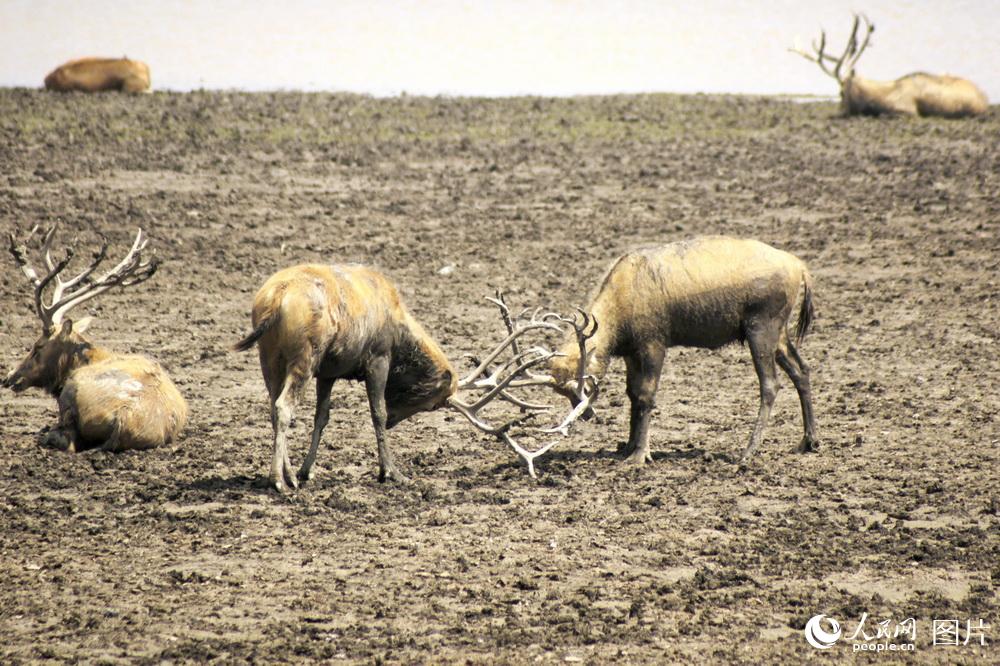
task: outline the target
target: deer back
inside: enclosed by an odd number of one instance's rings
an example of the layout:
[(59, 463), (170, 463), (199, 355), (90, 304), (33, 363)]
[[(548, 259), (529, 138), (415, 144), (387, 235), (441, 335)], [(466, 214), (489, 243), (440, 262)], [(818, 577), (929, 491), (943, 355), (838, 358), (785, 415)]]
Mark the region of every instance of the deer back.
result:
[(602, 325), (611, 356), (626, 353), (629, 349), (653, 340), (664, 344), (714, 348), (741, 339), (744, 321), (758, 310), (777, 313), (794, 304), (805, 267), (798, 258), (757, 241), (724, 237), (704, 237), (628, 254), (619, 259), (606, 276), (590, 310)]

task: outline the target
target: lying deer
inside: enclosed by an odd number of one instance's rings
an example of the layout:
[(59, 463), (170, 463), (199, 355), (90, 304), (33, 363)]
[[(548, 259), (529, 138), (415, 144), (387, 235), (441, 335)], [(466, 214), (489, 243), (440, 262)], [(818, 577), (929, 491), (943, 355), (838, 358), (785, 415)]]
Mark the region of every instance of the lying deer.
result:
[(119, 91), (134, 93), (150, 92), (150, 70), (146, 63), (126, 58), (99, 58), (89, 57), (71, 61), (59, 66), (44, 78), (45, 89), (63, 92), (79, 91), (84, 92)]
[[(840, 58), (825, 53), (826, 41), (825, 31), (821, 32), (820, 41), (813, 43), (813, 54), (794, 47), (790, 50), (819, 65), (822, 71), (836, 80), (840, 86), (841, 106), (844, 115), (865, 115), (902, 114), (953, 118), (977, 115), (985, 112), (989, 106), (986, 96), (972, 81), (948, 75), (942, 76), (916, 72), (889, 82), (866, 79), (856, 75), (855, 65), (869, 44), (874, 27), (866, 17), (855, 14), (851, 35)], [(863, 38), (859, 45), (858, 32), (862, 19), (865, 25)], [(833, 69), (829, 68), (828, 63), (832, 63)]]
[[(623, 357), (626, 365), (626, 391), (631, 404), (629, 440), (623, 450), (634, 464), (650, 462), (649, 425), (667, 347), (678, 346), (716, 348), (735, 342), (747, 343), (760, 384), (760, 405), (757, 420), (743, 457), (749, 457), (759, 444), (777, 392), (775, 362), (791, 378), (800, 398), (805, 433), (798, 450), (811, 451), (818, 444), (811, 402), (809, 372), (786, 331), (800, 287), (804, 289), (795, 338), (797, 343), (805, 337), (813, 320), (812, 281), (805, 264), (796, 257), (757, 241), (720, 237), (705, 237), (624, 255), (615, 262), (602, 281), (588, 309), (600, 326), (588, 345), (582, 347), (578, 339), (567, 339), (559, 354), (550, 360), (551, 384), (578, 406), (579, 388), (585, 377), (603, 378), (612, 357)], [(581, 360), (586, 359), (585, 372), (581, 367)]]
[[(274, 443), (270, 480), (279, 493), (311, 478), (318, 448), (329, 414), (331, 392), (336, 379), (364, 381), (378, 449), (379, 481), (405, 481), (387, 446), (386, 431), (415, 413), (446, 407), (459, 411), (476, 427), (507, 442), (527, 462), (529, 471), (534, 476), (533, 460), (552, 445), (531, 452), (519, 445), (510, 433), (519, 418), (497, 426), (484, 419), (483, 408), (496, 399), (508, 401), (532, 414), (544, 408), (511, 395), (513, 388), (547, 383), (546, 377), (529, 375), (531, 369), (551, 359), (555, 353), (536, 346), (521, 352), (516, 343), (528, 331), (561, 330), (560, 324), (571, 323), (583, 340), (586, 326), (550, 313), (511, 326), (508, 336), (461, 382), (443, 351), (406, 309), (393, 282), (376, 270), (358, 265), (300, 265), (280, 271), (269, 278), (255, 295), (252, 311), (253, 331), (233, 347), (243, 352), (258, 344), (261, 369), (270, 400)], [(310, 449), (298, 473), (294, 473), (288, 456), (287, 431), (307, 380), (315, 377), (317, 398)], [(573, 410), (560, 424), (544, 431), (564, 433), (590, 402), (590, 395), (580, 391), (579, 400), (585, 407)], [(482, 396), (469, 404), (455, 395), (459, 389), (482, 391)], [(493, 366), (506, 348), (515, 350), (512, 358)]]
[[(157, 267), (156, 260), (142, 261), (142, 253), (149, 242), (140, 229), (129, 252), (119, 264), (99, 277), (92, 277), (107, 254), (108, 245), (106, 239), (85, 270), (65, 282), (60, 277), (74, 255), (72, 247), (58, 262), (52, 256), (53, 227), (43, 237), (43, 256), (47, 272), (43, 277), (27, 262), (26, 247), (10, 235), (10, 251), (22, 272), (34, 286), (35, 308), (44, 329), (28, 356), (2, 383), (17, 393), (31, 387), (42, 388), (59, 400), (59, 426), (47, 434), (45, 443), (71, 452), (94, 449), (117, 452), (132, 449), (151, 449), (174, 441), (187, 421), (187, 405), (164, 370), (154, 361), (138, 355), (119, 355), (94, 345), (82, 335), (91, 322), (90, 316), (74, 321), (66, 317), (71, 309), (115, 287), (127, 287), (141, 283), (153, 275)], [(52, 286), (51, 302), (45, 304), (44, 291)]]

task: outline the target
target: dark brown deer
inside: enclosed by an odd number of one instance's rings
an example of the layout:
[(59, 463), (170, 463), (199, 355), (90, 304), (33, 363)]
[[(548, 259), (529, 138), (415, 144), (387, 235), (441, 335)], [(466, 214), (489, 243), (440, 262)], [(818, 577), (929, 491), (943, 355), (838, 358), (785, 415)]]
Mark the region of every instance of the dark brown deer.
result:
[[(106, 239), (86, 269), (71, 279), (63, 281), (60, 276), (74, 255), (72, 247), (58, 262), (52, 255), (53, 227), (44, 235), (42, 251), (47, 272), (43, 277), (28, 263), (26, 247), (10, 235), (10, 251), (22, 272), (34, 286), (35, 307), (42, 324), (42, 333), (18, 368), (7, 376), (2, 385), (19, 392), (31, 387), (40, 387), (58, 399), (60, 424), (46, 436), (46, 444), (72, 451), (95, 449), (117, 452), (132, 449), (149, 449), (174, 441), (187, 421), (187, 405), (163, 369), (156, 362), (142, 356), (116, 354), (94, 345), (82, 335), (90, 323), (90, 316), (74, 321), (66, 317), (71, 309), (115, 287), (127, 287), (141, 283), (153, 275), (157, 267), (156, 260), (142, 261), (142, 253), (149, 242), (140, 229), (128, 254), (118, 265), (97, 278), (93, 275), (107, 254), (108, 245)], [(50, 302), (46, 305), (44, 292), (52, 286)]]
[[(936, 75), (919, 72), (909, 74), (893, 81), (876, 81), (858, 76), (855, 71), (855, 65), (869, 44), (875, 26), (864, 16), (855, 14), (852, 31), (845, 48), (839, 58), (826, 53), (826, 33), (822, 32), (818, 43), (814, 41), (812, 54), (797, 48), (790, 50), (819, 65), (823, 72), (837, 81), (840, 88), (841, 108), (844, 115), (868, 115), (899, 114), (956, 118), (977, 115), (985, 112), (989, 106), (986, 95), (970, 80), (948, 75)], [(864, 24), (863, 35), (859, 43), (858, 32), (862, 20)]]
[(613, 357), (623, 357), (626, 365), (626, 391), (631, 404), (629, 440), (623, 450), (635, 464), (650, 461), (649, 424), (667, 348), (674, 346), (717, 348), (733, 342), (747, 343), (760, 384), (760, 409), (744, 458), (750, 456), (760, 443), (777, 391), (775, 362), (789, 375), (800, 397), (805, 433), (798, 450), (811, 451), (817, 443), (810, 391), (809, 371), (786, 330), (800, 288), (804, 290), (795, 339), (801, 343), (813, 320), (812, 280), (804, 263), (794, 256), (757, 241), (720, 237), (705, 237), (620, 256), (606, 274), (589, 306), (589, 313), (600, 326), (584, 350), (576, 339), (568, 339), (558, 355), (549, 361), (553, 384), (576, 404), (583, 375), (580, 359), (586, 357), (586, 375), (600, 380)]
[[(252, 311), (253, 331), (234, 347), (243, 352), (258, 344), (262, 373), (270, 397), (274, 444), (270, 480), (279, 493), (311, 478), (322, 432), (328, 422), (331, 392), (336, 379), (364, 381), (377, 443), (380, 481), (405, 481), (387, 446), (386, 431), (415, 413), (446, 407), (458, 410), (476, 427), (505, 441), (525, 459), (533, 476), (532, 459), (547, 449), (530, 452), (519, 446), (509, 432), (521, 418), (497, 426), (484, 419), (481, 411), (495, 399), (507, 400), (530, 412), (540, 407), (520, 400), (509, 392), (515, 387), (539, 383), (527, 375), (530, 369), (550, 359), (553, 354), (537, 347), (515, 354), (513, 359), (494, 365), (501, 353), (528, 331), (559, 328), (557, 315), (547, 315), (517, 326), (485, 359), (475, 371), (460, 382), (447, 356), (406, 309), (393, 282), (379, 272), (363, 265), (304, 265), (287, 268), (271, 276), (256, 294)], [(307, 380), (316, 378), (317, 399), (310, 450), (297, 474), (293, 472), (288, 455), (287, 431)], [(481, 391), (484, 395), (470, 403), (462, 402), (455, 393), (461, 388)], [(551, 432), (565, 432), (572, 419), (567, 419)]]

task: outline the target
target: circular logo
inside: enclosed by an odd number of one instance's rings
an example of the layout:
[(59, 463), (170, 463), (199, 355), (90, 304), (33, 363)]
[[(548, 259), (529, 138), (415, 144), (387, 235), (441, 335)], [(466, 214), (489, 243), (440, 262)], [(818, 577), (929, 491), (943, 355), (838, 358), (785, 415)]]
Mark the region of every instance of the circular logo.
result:
[[(807, 623), (804, 630), (805, 637), (809, 644), (818, 649), (827, 649), (833, 646), (836, 641), (841, 637), (841, 629), (839, 623), (835, 619), (824, 614), (819, 614), (811, 618)], [(832, 631), (828, 632), (822, 627), (821, 622), (825, 619), (828, 621)]]

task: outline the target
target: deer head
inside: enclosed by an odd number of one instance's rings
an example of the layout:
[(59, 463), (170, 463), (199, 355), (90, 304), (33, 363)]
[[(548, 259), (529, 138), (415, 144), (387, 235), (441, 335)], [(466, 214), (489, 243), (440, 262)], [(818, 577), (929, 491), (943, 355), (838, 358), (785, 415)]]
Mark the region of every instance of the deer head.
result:
[[(852, 30), (844, 50), (839, 58), (825, 53), (826, 43), (826, 36), (825, 31), (821, 31), (820, 40), (811, 44), (814, 52), (810, 53), (798, 48), (793, 48), (789, 50), (819, 65), (823, 72), (837, 81), (843, 97), (845, 88), (853, 77), (855, 73), (855, 65), (869, 44), (871, 36), (875, 28), (865, 15), (854, 14), (854, 20)], [(863, 37), (859, 45), (858, 33), (862, 20), (864, 24)]]
[[(75, 322), (66, 316), (72, 308), (116, 286), (128, 287), (144, 281), (153, 275), (159, 265), (155, 258), (143, 262), (141, 255), (149, 242), (140, 228), (130, 251), (118, 265), (98, 277), (92, 276), (107, 255), (108, 241), (102, 238), (102, 246), (94, 253), (90, 262), (84, 270), (71, 279), (64, 280), (60, 277), (74, 256), (74, 248), (67, 249), (64, 258), (53, 259), (52, 244), (57, 227), (53, 226), (43, 236), (41, 251), (46, 271), (43, 277), (28, 261), (26, 244), (39, 228), (35, 226), (21, 244), (11, 233), (9, 249), (21, 271), (33, 286), (36, 312), (42, 325), (42, 333), (23, 362), (3, 380), (3, 385), (17, 391), (32, 387), (40, 387), (57, 395), (72, 369), (83, 361), (82, 354), (90, 345), (81, 335), (90, 323), (91, 317), (86, 317)], [(51, 295), (46, 304), (45, 293), (51, 286)]]
[[(557, 313), (528, 309), (513, 317), (498, 288), (495, 298), (486, 299), (498, 306), (508, 335), (479, 362), (476, 368), (457, 383), (459, 391), (479, 391), (482, 395), (472, 402), (464, 402), (456, 396), (448, 398), (448, 405), (465, 416), (473, 426), (506, 442), (526, 462), (530, 476), (535, 477), (533, 460), (548, 451), (559, 440), (554, 440), (533, 451), (523, 448), (510, 433), (514, 427), (548, 410), (548, 406), (527, 401), (512, 394), (513, 389), (535, 386), (549, 387), (563, 394), (571, 393), (572, 409), (557, 424), (534, 429), (541, 435), (562, 434), (567, 436), (570, 425), (582, 416), (587, 419), (593, 413), (590, 405), (597, 394), (597, 379), (586, 374), (587, 355), (585, 351), (586, 342), (597, 330), (597, 320), (578, 310), (583, 319), (565, 317)], [(527, 332), (535, 331), (564, 333), (564, 326), (570, 326), (574, 331), (582, 351), (575, 378), (567, 383), (549, 375), (536, 373), (534, 369), (557, 356), (558, 352), (537, 345), (526, 349), (521, 349), (520, 340)], [(522, 410), (519, 416), (499, 424), (488, 421), (481, 411), (496, 399), (510, 403)], [(509, 350), (510, 358), (497, 362)]]

